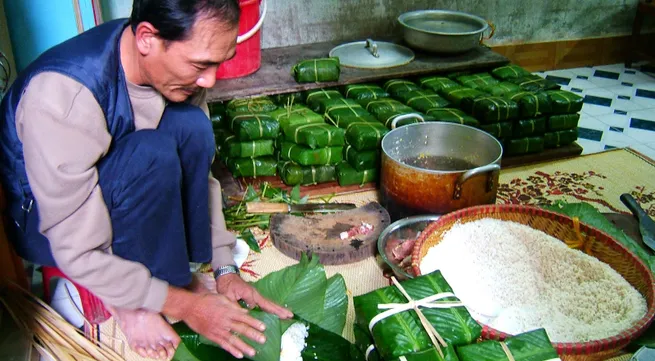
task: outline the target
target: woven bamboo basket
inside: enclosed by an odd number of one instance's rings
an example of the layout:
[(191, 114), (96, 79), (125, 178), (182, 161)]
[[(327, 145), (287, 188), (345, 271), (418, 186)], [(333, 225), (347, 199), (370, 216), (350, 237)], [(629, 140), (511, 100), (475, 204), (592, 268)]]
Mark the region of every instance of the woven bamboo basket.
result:
[[(454, 224), (474, 221), (484, 218), (491, 218), (520, 223), (544, 232), (560, 240), (576, 240), (581, 232), (584, 240), (584, 245), (581, 250), (607, 264), (620, 274), (643, 295), (647, 301), (648, 313), (631, 328), (609, 338), (577, 343), (552, 343), (563, 361), (595, 361), (606, 360), (620, 354), (620, 350), (644, 332), (653, 320), (655, 313), (655, 279), (644, 263), (620, 243), (605, 233), (579, 222), (579, 234), (575, 229), (574, 220), (566, 216), (534, 207), (514, 205), (487, 205), (467, 208), (445, 215), (427, 227), (415, 244), (412, 256), (412, 266), (415, 274), (420, 275), (420, 263), (431, 247), (439, 243), (444, 235)], [(511, 336), (483, 324), (482, 339), (502, 340)]]

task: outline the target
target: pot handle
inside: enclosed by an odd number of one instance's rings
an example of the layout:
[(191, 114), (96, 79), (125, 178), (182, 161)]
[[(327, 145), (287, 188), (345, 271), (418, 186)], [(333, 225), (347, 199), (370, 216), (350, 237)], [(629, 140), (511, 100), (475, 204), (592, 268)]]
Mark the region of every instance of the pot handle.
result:
[[(467, 180), (474, 176), (482, 173), (495, 172), (500, 171), (500, 165), (496, 164), (488, 164), (483, 166), (471, 169), (459, 176), (456, 182), (453, 197), (456, 200), (461, 198), (462, 186)], [(494, 184), (493, 177), (489, 177), (487, 184), (487, 192), (492, 191)]]
[(488, 29), (491, 29), (489, 35), (485, 37), (482, 33), (481, 35), (480, 42), (480, 44), (483, 44), (485, 40), (489, 40), (490, 39), (494, 36), (496, 29), (496, 27), (492, 21), (486, 20), (486, 21), (488, 25)]
[(256, 33), (260, 30), (261, 27), (266, 16), (267, 11), (267, 7), (266, 0), (262, 0), (263, 8), (260, 17), (258, 21), (254, 27), (244, 34), (237, 37), (237, 44), (239, 44), (249, 39)]
[(391, 129), (395, 129), (397, 125), (398, 121), (413, 118), (415, 118), (419, 120), (419, 122), (425, 122), (424, 118), (419, 114), (417, 113), (411, 113), (409, 114), (405, 114), (398, 116), (392, 120), (391, 125)]

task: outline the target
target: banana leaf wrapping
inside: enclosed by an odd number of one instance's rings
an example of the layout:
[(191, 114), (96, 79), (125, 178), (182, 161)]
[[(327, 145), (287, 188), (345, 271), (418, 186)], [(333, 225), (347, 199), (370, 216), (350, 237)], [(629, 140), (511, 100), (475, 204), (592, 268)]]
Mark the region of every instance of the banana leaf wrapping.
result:
[(290, 161), (285, 161), (278, 164), (278, 173), (284, 183), (289, 186), (302, 185), (311, 185), (328, 182), (336, 180), (336, 170), (334, 165), (308, 166), (302, 166)]
[(219, 148), (224, 145), (225, 142), (231, 139), (237, 140), (235, 136), (230, 130), (221, 128), (219, 129), (214, 129), (214, 134), (216, 145)]
[(287, 106), (297, 104), (304, 104), (304, 94), (301, 92), (293, 92), (289, 93), (279, 94), (271, 96), (275, 103), (279, 106)]
[(504, 98), (489, 96), (485, 96), (483, 97), (462, 99), (461, 108), (470, 114), (484, 124), (507, 121), (517, 119), (519, 115), (519, 105), (515, 102)]
[(518, 92), (506, 94), (505, 97), (519, 104), (520, 116), (524, 118), (533, 118), (543, 114), (547, 114), (551, 112), (551, 103), (549, 98), (546, 93), (540, 92), (518, 91)]
[(213, 129), (217, 129), (226, 127), (226, 111), (225, 104), (221, 102), (214, 103), (208, 104), (209, 111)]
[(313, 149), (334, 146), (343, 146), (345, 143), (345, 130), (322, 122), (320, 123), (300, 124), (288, 127), (284, 129), (285, 140), (295, 143), (303, 145)]
[(482, 91), (465, 87), (461, 87), (459, 88), (454, 88), (446, 91), (444, 95), (446, 99), (450, 102), (452, 106), (456, 107), (460, 107), (460, 105), (463, 99), (474, 98), (487, 95)]
[(488, 133), (498, 139), (502, 139), (507, 137), (512, 136), (513, 128), (513, 122), (500, 122), (496, 123), (481, 125), (479, 127), (480, 129)]
[(422, 88), (428, 89), (441, 94), (448, 90), (461, 87), (461, 85), (453, 80), (446, 77), (432, 76), (419, 79), (419, 83)]
[[(377, 351), (384, 360), (391, 360), (434, 349), (434, 346), (415, 311), (407, 310), (381, 320), (373, 327), (371, 332)], [(469, 344), (476, 341), (481, 333), (481, 327), (471, 316), (465, 307), (439, 308), (422, 308), (421, 311), (430, 323), (450, 347), (446, 349), (441, 348), (447, 356), (446, 360), (457, 360), (456, 355), (452, 354), (452, 347)], [(356, 326), (368, 331), (371, 320), (379, 314), (387, 310), (377, 308), (381, 304), (404, 304), (409, 302), (395, 286), (389, 286), (354, 298)], [(401, 285), (412, 299), (416, 301), (435, 295), (445, 293), (452, 293), (452, 289), (439, 271), (402, 282)], [(457, 302), (456, 297), (444, 297), (438, 302)], [(440, 358), (431, 358), (435, 360)]]
[(500, 82), (491, 75), (492, 74), (486, 73), (476, 73), (478, 74), (465, 75), (461, 76), (456, 79), (459, 83), (466, 87), (474, 89), (480, 89), (487, 87), (491, 85), (495, 85)]
[(380, 163), (380, 149), (364, 151), (358, 151), (353, 147), (351, 145), (347, 145), (344, 149), (344, 159), (357, 171), (363, 171), (369, 169), (377, 168)]
[(531, 91), (535, 92), (543, 90), (559, 90), (560, 86), (553, 81), (542, 78), (537, 75), (529, 75), (524, 77), (515, 79), (508, 80), (520, 86), (523, 90), (527, 91)]
[[(422, 117), (424, 121), (434, 121), (434, 118), (417, 112), (410, 108), (410, 111), (402, 111), (392, 110), (380, 113), (377, 117), (380, 122), (384, 124), (387, 128), (391, 129), (394, 120), (400, 116), (411, 114), (418, 115)], [(421, 122), (421, 119), (417, 117), (409, 117), (406, 119), (402, 119), (396, 122), (396, 127)]]
[(331, 82), (338, 81), (340, 76), (340, 63), (339, 58), (335, 57), (329, 58), (313, 59), (300, 61), (293, 66), (291, 70), (292, 75), (297, 83), (308, 83)]
[(450, 73), (445, 76), (449, 78), (450, 79), (456, 81), (457, 79), (458, 78), (465, 75), (470, 75), (472, 71), (464, 70), (463, 71), (459, 71)]
[(476, 119), (468, 115), (459, 109), (453, 108), (434, 108), (425, 113), (436, 121), (441, 121), (466, 125), (476, 127), (480, 127), (480, 122)]
[(244, 113), (233, 117), (230, 122), (230, 128), (237, 138), (237, 139), (242, 141), (246, 140), (275, 139), (278, 135), (280, 131), (279, 122), (267, 114), (248, 114)]
[[(539, 329), (528, 332), (508, 338), (504, 342), (509, 352), (515, 361), (544, 361), (557, 360), (559, 357), (544, 329)], [(499, 341), (485, 341), (475, 344), (457, 347), (457, 352), (461, 361), (507, 361), (509, 357)]]
[(451, 104), (445, 99), (429, 90), (421, 90), (415, 91), (406, 92), (398, 96), (398, 99), (405, 103), (407, 105), (421, 112), (426, 112), (431, 109), (448, 107), (447, 106)]
[(234, 138), (229, 138), (221, 147), (221, 151), (226, 153), (227, 156), (231, 158), (253, 158), (274, 155), (274, 140), (259, 140), (239, 142)]
[(504, 153), (508, 155), (515, 155), (532, 153), (536, 153), (540, 152), (544, 150), (544, 136), (538, 137), (529, 137), (514, 139), (506, 140), (504, 143)]
[(514, 123), (512, 137), (517, 138), (526, 137), (536, 135), (543, 135), (546, 130), (546, 117), (538, 117), (540, 118), (527, 119), (518, 121)]
[(252, 158), (229, 158), (227, 161), (227, 166), (234, 177), (247, 177), (270, 176), (276, 176), (277, 162), (275, 158), (271, 156), (268, 157)]
[(574, 113), (576, 114), (551, 115), (548, 119), (547, 123), (547, 127), (549, 131), (557, 131), (564, 130), (573, 129), (577, 128), (580, 117), (580, 113)]
[(341, 88), (341, 92), (348, 98), (360, 101), (372, 99), (388, 98), (389, 94), (384, 89), (377, 85), (373, 84), (355, 84), (351, 85), (346, 85)]
[(552, 108), (552, 113), (557, 114), (567, 114), (576, 113), (581, 111), (583, 103), (583, 98), (571, 92), (560, 90), (556, 90), (554, 91), (547, 91), (546, 93), (549, 98), (551, 102)]
[(350, 124), (365, 122), (378, 123), (377, 119), (368, 112), (360, 105), (352, 99), (347, 99), (344, 98), (340, 99), (335, 99), (325, 102), (325, 110), (324, 117), (327, 122), (341, 128), (348, 128)]
[(414, 109), (399, 101), (391, 98), (383, 98), (379, 99), (372, 99), (359, 102), (366, 111), (379, 118), (379, 114), (391, 111), (408, 112), (413, 112)]
[(420, 90), (420, 87), (416, 84), (410, 81), (402, 79), (393, 79), (386, 81), (383, 87), (385, 91), (387, 91), (392, 97), (397, 97), (406, 92)]
[(353, 147), (354, 149), (359, 151), (379, 149), (382, 138), (389, 132), (389, 129), (384, 125), (377, 121), (375, 122), (359, 122), (351, 123), (346, 130), (346, 137), (347, 143)]
[(519, 86), (513, 83), (509, 82), (500, 82), (500, 83), (483, 87), (482, 86), (481, 90), (493, 96), (503, 97), (508, 94), (517, 92), (521, 90)]
[(323, 102), (330, 99), (340, 99), (344, 98), (342, 94), (337, 90), (333, 89), (318, 89), (305, 92), (304, 99), (306, 104), (311, 110), (320, 114), (324, 113), (324, 109)]
[(314, 112), (310, 109), (303, 105), (298, 104), (287, 107), (282, 107), (268, 114), (279, 122), (281, 129), (300, 124), (317, 123), (324, 123), (324, 120), (322, 116)]
[(246, 98), (232, 99), (227, 103), (226, 108), (229, 114), (235, 115), (241, 113), (263, 113), (272, 111), (278, 108), (277, 106), (270, 97), (266, 96), (260, 97)]
[(517, 65), (508, 65), (493, 69), (491, 72), (493, 76), (501, 80), (515, 79), (520, 78), (531, 75), (531, 73), (523, 68)]
[(361, 185), (377, 181), (378, 175), (378, 168), (376, 167), (359, 171), (354, 168), (347, 162), (341, 162), (336, 166), (337, 178), (338, 182), (340, 186)]
[(544, 148), (556, 148), (562, 146), (568, 145), (572, 143), (578, 139), (578, 132), (576, 128), (571, 129), (545, 133), (544, 138)]
[(302, 166), (323, 165), (335, 165), (343, 160), (343, 146), (313, 149), (289, 142), (283, 142), (281, 146), (280, 153), (281, 159), (292, 161)]

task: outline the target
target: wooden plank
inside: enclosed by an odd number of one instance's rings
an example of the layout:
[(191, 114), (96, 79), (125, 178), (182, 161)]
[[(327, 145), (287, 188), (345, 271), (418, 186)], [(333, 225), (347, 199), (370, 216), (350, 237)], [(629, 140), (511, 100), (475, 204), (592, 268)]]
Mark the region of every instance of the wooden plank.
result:
[(363, 69), (343, 67), (339, 81), (331, 83), (317, 83), (297, 84), (291, 75), (290, 70), (297, 62), (303, 59), (326, 57), (331, 49), (344, 42), (328, 42), (267, 49), (262, 50), (262, 64), (260, 69), (250, 76), (234, 79), (218, 80), (213, 88), (208, 91), (208, 102), (222, 101), (237, 98), (261, 95), (269, 95), (349, 84), (383, 80), (398, 77), (407, 77), (463, 70), (483, 69), (500, 66), (508, 63), (508, 59), (486, 47), (481, 46), (464, 54), (452, 56), (440, 56), (416, 51), (416, 59), (407, 65), (384, 69)]

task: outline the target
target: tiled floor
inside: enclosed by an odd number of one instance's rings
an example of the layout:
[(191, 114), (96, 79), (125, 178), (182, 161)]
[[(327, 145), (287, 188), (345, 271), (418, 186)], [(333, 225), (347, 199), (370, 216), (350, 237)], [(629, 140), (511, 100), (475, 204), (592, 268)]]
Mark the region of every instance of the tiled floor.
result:
[(655, 72), (655, 68), (644, 65), (626, 69), (623, 64), (608, 65), (541, 72), (535, 74), (551, 79), (561, 85), (562, 89), (571, 91), (585, 98), (579, 125), (579, 138), (577, 142), (584, 148), (583, 155), (620, 147), (631, 147), (655, 160)]

